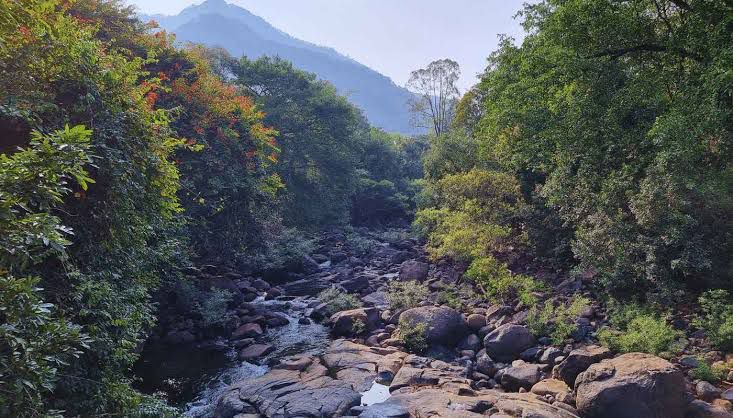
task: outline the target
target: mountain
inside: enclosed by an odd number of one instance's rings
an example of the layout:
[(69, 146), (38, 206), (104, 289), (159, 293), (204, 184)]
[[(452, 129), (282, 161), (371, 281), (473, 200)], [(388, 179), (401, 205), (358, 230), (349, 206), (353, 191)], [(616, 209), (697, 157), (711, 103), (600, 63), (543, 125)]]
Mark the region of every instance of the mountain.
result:
[(235, 56), (245, 55), (253, 60), (263, 55), (276, 56), (289, 60), (298, 68), (314, 73), (320, 78), (330, 82), (355, 105), (362, 109), (372, 125), (394, 132), (413, 134), (418, 132), (410, 123), (409, 112), (406, 105), (411, 93), (395, 84), (387, 77), (358, 62), (339, 53), (333, 49), (317, 45), (295, 38), (276, 28), (263, 19), (238, 6), (227, 3), (223, 0), (209, 0), (201, 4), (188, 7), (175, 16), (155, 15), (141, 15), (142, 20), (155, 20), (163, 29), (176, 34), (177, 40), (222, 47)]

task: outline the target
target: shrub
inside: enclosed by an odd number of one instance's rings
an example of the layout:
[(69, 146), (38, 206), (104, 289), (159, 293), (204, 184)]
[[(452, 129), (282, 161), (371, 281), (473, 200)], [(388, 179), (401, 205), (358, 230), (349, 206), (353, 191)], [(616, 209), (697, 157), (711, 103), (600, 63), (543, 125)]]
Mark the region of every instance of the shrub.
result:
[(228, 309), (228, 304), (234, 299), (234, 294), (228, 290), (220, 289), (214, 289), (209, 293), (208, 293), (200, 305), (198, 310), (202, 318), (202, 325), (205, 327), (213, 327), (220, 326), (227, 322), (231, 317), (232, 313)]
[(695, 325), (699, 327), (705, 331), (708, 338), (713, 345), (719, 349), (728, 351), (733, 350), (733, 301), (727, 291), (718, 289), (720, 290), (710, 290), (701, 295), (698, 300), (701, 306), (702, 314), (695, 320)]
[(454, 284), (450, 284), (443, 287), (443, 288), (436, 296), (435, 302), (439, 304), (445, 305), (460, 311), (464, 305), (462, 297), (470, 295), (470, 290), (463, 286), (458, 286)]
[(355, 318), (352, 322), (351, 327), (352, 331), (355, 335), (359, 335), (364, 334), (367, 330), (367, 326), (365, 322), (360, 318)]
[(312, 253), (315, 249), (315, 240), (310, 236), (295, 228), (287, 228), (279, 231), (274, 238), (265, 242), (262, 247), (255, 252), (251, 253), (246, 253), (238, 255), (238, 265), (244, 268), (253, 268), (257, 270), (279, 269), (296, 261), (301, 260), (303, 256)]
[(334, 287), (332, 287), (319, 293), (318, 298), (321, 302), (327, 304), (326, 309), (327, 313), (331, 315), (337, 312), (354, 309), (358, 308), (362, 306), (361, 301), (354, 296)]
[(425, 285), (416, 281), (400, 282), (402, 281), (391, 281), (388, 285), (388, 289), (386, 295), (387, 300), (392, 310), (396, 311), (413, 308), (418, 306), (427, 299), (429, 292)]
[(367, 255), (373, 251), (377, 247), (378, 243), (376, 240), (354, 232), (350, 232), (346, 234), (346, 242), (353, 254), (359, 256), (363, 256)]
[(428, 328), (427, 323), (421, 323), (411, 324), (404, 321), (400, 321), (399, 326), (399, 338), (404, 344), (404, 348), (409, 352), (420, 354), (427, 350), (428, 346), (425, 334)]
[(642, 309), (632, 307), (622, 309), (617, 315), (621, 316), (614, 320), (612, 311), (612, 323), (621, 324), (627, 324), (618, 329), (604, 328), (599, 331), (598, 338), (602, 344), (618, 352), (643, 352), (657, 355), (663, 352), (675, 352), (681, 349), (683, 333), (671, 327), (668, 323), (666, 316), (646, 312)]
[(542, 286), (529, 276), (519, 275), (513, 274), (504, 263), (502, 263), (493, 257), (488, 256), (479, 258), (473, 261), (466, 272), (466, 276), (470, 279), (474, 280), (481, 289), (486, 298), (492, 301), (498, 301), (507, 302), (516, 297), (526, 306), (532, 306), (536, 303), (537, 299), (534, 293), (543, 290)]
[(712, 383), (718, 383), (726, 378), (729, 368), (724, 366), (708, 364), (703, 358), (698, 358), (698, 366), (691, 370), (691, 378), (703, 380)]
[(528, 326), (532, 333), (538, 336), (550, 336), (555, 344), (560, 345), (577, 329), (576, 320), (583, 310), (589, 306), (589, 299), (578, 295), (574, 295), (569, 303), (561, 302), (556, 305), (550, 300), (546, 301), (542, 309), (538, 309), (537, 306), (533, 306), (530, 310), (527, 322)]

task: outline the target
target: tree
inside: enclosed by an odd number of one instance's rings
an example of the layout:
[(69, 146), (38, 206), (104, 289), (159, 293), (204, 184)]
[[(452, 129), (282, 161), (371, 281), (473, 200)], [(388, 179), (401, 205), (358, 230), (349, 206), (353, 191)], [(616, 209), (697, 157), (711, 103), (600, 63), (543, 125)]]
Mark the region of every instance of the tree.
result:
[(460, 69), (458, 63), (449, 59), (442, 59), (430, 63), (426, 68), (413, 71), (407, 84), (407, 88), (417, 94), (408, 103), (415, 118), (415, 122), (418, 127), (431, 128), (437, 137), (448, 130), (455, 112), (455, 107), (459, 97), (459, 91), (456, 84), (460, 76)]

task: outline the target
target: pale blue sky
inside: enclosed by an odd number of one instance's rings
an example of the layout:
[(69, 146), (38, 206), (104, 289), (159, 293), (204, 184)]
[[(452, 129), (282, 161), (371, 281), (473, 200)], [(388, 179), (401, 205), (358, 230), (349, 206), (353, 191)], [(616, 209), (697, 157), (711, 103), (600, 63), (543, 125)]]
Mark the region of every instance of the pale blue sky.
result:
[[(459, 61), (463, 75), (459, 85), (464, 90), (475, 83), (476, 77), (485, 68), (487, 56), (497, 47), (497, 34), (507, 34), (519, 39), (522, 33), (519, 21), (513, 18), (525, 0), (226, 0), (231, 3), (241, 6), (262, 17), (276, 27), (300, 39), (330, 47), (390, 77), (399, 85), (404, 85), (411, 70), (423, 67), (434, 59), (449, 58)], [(124, 0), (146, 13), (176, 14), (188, 5), (200, 3), (204, 0)]]

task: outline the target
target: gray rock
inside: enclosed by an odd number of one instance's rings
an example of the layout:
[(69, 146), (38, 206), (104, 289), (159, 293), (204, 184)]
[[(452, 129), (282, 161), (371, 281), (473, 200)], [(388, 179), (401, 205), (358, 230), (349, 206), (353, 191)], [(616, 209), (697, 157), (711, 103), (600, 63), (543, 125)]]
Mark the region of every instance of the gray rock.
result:
[(335, 335), (344, 336), (353, 335), (358, 329), (354, 326), (356, 322), (362, 322), (364, 329), (359, 331), (370, 331), (378, 328), (381, 322), (379, 315), (379, 311), (375, 308), (359, 308), (356, 309), (338, 312), (331, 316), (330, 321), (332, 325), (332, 330)]
[(733, 414), (722, 408), (714, 406), (700, 400), (695, 400), (689, 404), (687, 408), (687, 412), (684, 418), (733, 418)]
[(478, 314), (472, 314), (467, 317), (467, 323), (470, 328), (474, 331), (478, 331), (487, 325), (486, 318), (484, 315)]
[(429, 264), (414, 260), (409, 260), (402, 263), (400, 270), (399, 279), (402, 281), (418, 281), (422, 282), (426, 279), (429, 271)]
[(250, 360), (258, 358), (266, 355), (274, 351), (274, 347), (270, 345), (266, 344), (254, 344), (245, 348), (240, 351), (239, 356), (240, 360)]
[(481, 341), (477, 335), (473, 334), (470, 334), (460, 341), (457, 347), (462, 350), (470, 350), (476, 352), (480, 350), (482, 345)]
[(577, 376), (593, 364), (599, 362), (604, 359), (610, 358), (612, 354), (608, 348), (597, 346), (589, 346), (571, 351), (569, 355), (560, 363), (556, 369), (556, 377), (562, 380), (570, 386), (574, 385)]
[(519, 353), (531, 347), (535, 344), (535, 338), (527, 328), (523, 326), (512, 324), (504, 324), (485, 336), (484, 343), (487, 354), (492, 358), (501, 361), (510, 361), (516, 358)]
[(696, 385), (695, 390), (698, 397), (706, 401), (711, 401), (721, 395), (722, 391), (718, 388), (712, 384), (706, 381), (699, 381)]
[(666, 360), (645, 353), (630, 353), (611, 359), (607, 359), (592, 365), (578, 376), (575, 385), (577, 407), (581, 416), (597, 418), (680, 418), (684, 416), (686, 407), (690, 400), (686, 392), (685, 379), (683, 373)]
[(526, 364), (516, 367), (510, 367), (505, 370), (501, 377), (501, 385), (506, 389), (510, 391), (519, 391), (521, 387), (527, 390), (531, 390), (532, 386), (539, 382), (541, 378), (541, 374), (538, 365)]
[(420, 323), (427, 324), (428, 328), (425, 335), (427, 341), (431, 344), (437, 344), (454, 345), (468, 333), (468, 328), (461, 314), (454, 309), (444, 306), (437, 307), (433, 306), (426, 306), (409, 309), (401, 313), (399, 319), (402, 322), (413, 325)]

